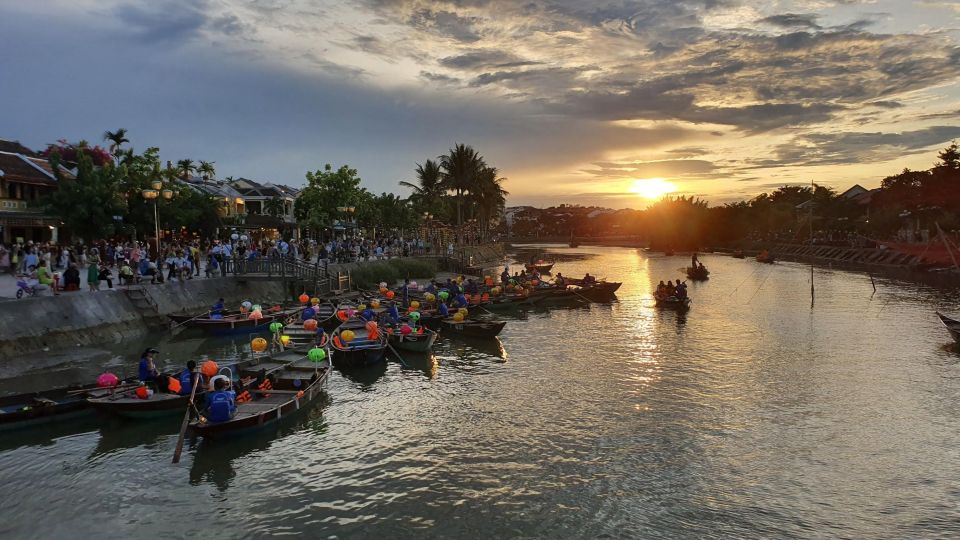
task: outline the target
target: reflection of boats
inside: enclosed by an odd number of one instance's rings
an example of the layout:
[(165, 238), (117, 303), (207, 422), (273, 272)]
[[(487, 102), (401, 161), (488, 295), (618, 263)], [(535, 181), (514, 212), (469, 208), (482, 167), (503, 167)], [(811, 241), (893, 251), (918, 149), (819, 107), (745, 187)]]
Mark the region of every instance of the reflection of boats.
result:
[(418, 352), (426, 352), (430, 350), (435, 342), (438, 335), (436, 331), (424, 327), (422, 333), (412, 332), (405, 336), (395, 331), (389, 334), (389, 343), (398, 350)]
[(740, 259), (744, 259), (745, 257), (744, 252), (741, 250), (737, 250), (732, 253), (732, 257), (735, 258)]
[(950, 318), (938, 312), (936, 314), (940, 320), (947, 329), (950, 334), (957, 343), (960, 343), (960, 321)]
[[(106, 455), (116, 451), (138, 446), (143, 447), (155, 446), (163, 438), (175, 435), (179, 432), (180, 420), (174, 415), (161, 420), (146, 422), (127, 422), (116, 419), (100, 423), (100, 435), (95, 448), (92, 452), (92, 456)], [(182, 418), (185, 409), (181, 409), (178, 412)]]
[[(339, 369), (349, 369), (373, 365), (384, 361), (387, 350), (387, 338), (385, 332), (380, 331), (375, 338), (371, 339), (363, 321), (359, 319), (352, 319), (343, 323), (336, 329), (332, 340), (333, 348), (333, 362)], [(349, 330), (355, 335), (349, 342), (343, 339), (343, 332)]]
[(687, 267), (686, 270), (687, 277), (692, 280), (701, 281), (709, 279), (710, 272), (706, 267), (701, 265), (697, 267)]
[(662, 296), (654, 295), (656, 307), (678, 309), (683, 310), (688, 309), (691, 301), (691, 298), (681, 298), (674, 296)]
[(458, 322), (448, 318), (443, 321), (441, 333), (445, 335), (476, 337), (494, 337), (498, 335), (507, 323), (503, 321), (489, 321), (467, 320)]
[[(230, 420), (219, 422), (212, 422), (203, 417), (189, 424), (195, 433), (205, 437), (216, 437), (264, 427), (288, 417), (307, 407), (322, 391), (322, 386), (329, 372), (329, 362), (318, 368), (307, 378), (307, 372), (294, 372), (288, 367), (275, 376), (278, 381), (291, 379), (283, 376), (285, 373), (295, 377), (291, 382), (292, 389), (279, 388), (281, 384), (267, 392), (251, 390), (255, 394), (254, 399), (236, 404), (236, 412)], [(298, 382), (302, 388), (297, 390)]]

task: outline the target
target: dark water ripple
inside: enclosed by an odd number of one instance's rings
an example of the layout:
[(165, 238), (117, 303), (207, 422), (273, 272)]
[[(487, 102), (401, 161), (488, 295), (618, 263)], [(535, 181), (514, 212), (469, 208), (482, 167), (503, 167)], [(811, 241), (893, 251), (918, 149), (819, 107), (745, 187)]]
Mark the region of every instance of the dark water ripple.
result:
[[(625, 282), (615, 302), (502, 314), (509, 324), (498, 342), (440, 341), (432, 357), (409, 355), (406, 363), (330, 379), (326, 399), (293, 422), (253, 436), (221, 442), (190, 440), (182, 465), (169, 465), (179, 419), (142, 424), (85, 422), (0, 437), (1, 536), (14, 538), (179, 537), (190, 534), (237, 539), (303, 533), (311, 537), (449, 538), (454, 537), (569, 538), (952, 538), (960, 535), (960, 430), (960, 355), (933, 315), (933, 309), (955, 311), (959, 292), (880, 279), (874, 295), (867, 275), (817, 268), (815, 304), (810, 308), (809, 267), (788, 263), (769, 266), (705, 255), (713, 274), (707, 284), (690, 284), (694, 305), (687, 315), (653, 309), (650, 293), (658, 280), (679, 277), (685, 257), (664, 258), (622, 248), (585, 248), (556, 265), (567, 276), (587, 271)], [(104, 366), (132, 368), (132, 355), (148, 341), (117, 348), (21, 359), (1, 367), (0, 392), (94, 377)], [(209, 354), (221, 360), (242, 357), (245, 340), (217, 340), (187, 334), (159, 340), (170, 365)]]

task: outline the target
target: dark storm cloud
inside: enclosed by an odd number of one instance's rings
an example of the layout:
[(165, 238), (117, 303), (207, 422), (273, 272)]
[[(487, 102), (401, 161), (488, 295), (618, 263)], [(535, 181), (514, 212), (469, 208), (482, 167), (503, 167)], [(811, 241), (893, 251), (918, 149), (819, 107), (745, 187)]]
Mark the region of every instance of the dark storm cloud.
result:
[(774, 15), (763, 18), (756, 22), (767, 24), (778, 27), (785, 28), (803, 27), (813, 29), (820, 29), (821, 27), (817, 22), (819, 16), (815, 14), (803, 14), (785, 13), (787, 14)]
[(419, 29), (429, 31), (438, 35), (454, 39), (463, 42), (474, 42), (482, 39), (475, 26), (481, 20), (476, 17), (461, 16), (454, 12), (442, 10), (436, 11), (429, 9), (420, 9), (413, 13), (408, 20), (411, 25)]
[(501, 50), (493, 49), (485, 49), (454, 56), (443, 57), (439, 60), (439, 64), (444, 67), (460, 70), (472, 70), (492, 68), (509, 68), (530, 66), (542, 64), (539, 62), (524, 60), (510, 53)]

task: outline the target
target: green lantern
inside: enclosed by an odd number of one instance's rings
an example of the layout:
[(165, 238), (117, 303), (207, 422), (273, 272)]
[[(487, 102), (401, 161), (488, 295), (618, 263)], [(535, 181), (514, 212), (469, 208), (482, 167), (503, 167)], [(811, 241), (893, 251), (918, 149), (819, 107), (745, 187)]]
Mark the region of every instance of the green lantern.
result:
[(415, 322), (420, 320), (421, 316), (420, 312), (414, 311), (409, 314), (409, 318), (413, 321)]
[(319, 363), (325, 360), (326, 356), (326, 351), (322, 348), (317, 347), (312, 349), (308, 352), (308, 357), (311, 361), (315, 363)]
[(272, 322), (269, 327), (269, 330), (273, 333), (279, 333), (283, 328), (283, 324), (279, 322)]

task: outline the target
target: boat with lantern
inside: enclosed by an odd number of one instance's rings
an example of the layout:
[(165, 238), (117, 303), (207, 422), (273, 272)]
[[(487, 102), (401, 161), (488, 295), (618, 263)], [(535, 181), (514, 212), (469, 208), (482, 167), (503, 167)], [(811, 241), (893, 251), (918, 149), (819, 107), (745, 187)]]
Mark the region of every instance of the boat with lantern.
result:
[(484, 338), (489, 338), (496, 337), (502, 331), (506, 324), (506, 321), (485, 321), (468, 319), (458, 320), (454, 318), (443, 319), (441, 329), (441, 333), (446, 336), (448, 335), (465, 337)]
[(427, 352), (431, 350), (438, 336), (437, 332), (422, 325), (416, 330), (412, 330), (406, 335), (399, 330), (391, 328), (392, 332), (388, 331), (388, 338), (390, 345), (399, 350), (414, 352)]
[[(197, 328), (209, 333), (219, 335), (237, 333), (257, 332), (269, 327), (272, 322), (283, 322), (287, 319), (296, 315), (302, 311), (301, 307), (285, 309), (278, 305), (258, 312), (242, 313), (215, 318), (211, 317), (198, 318), (184, 324), (191, 328)], [(257, 317), (255, 313), (261, 313)]]
[(376, 326), (368, 326), (369, 323), (358, 318), (351, 318), (341, 324), (333, 333), (331, 340), (334, 366), (341, 369), (359, 368), (374, 365), (384, 361), (387, 353), (387, 333), (381, 330)]
[(45, 424), (76, 419), (93, 412), (87, 400), (88, 397), (105, 396), (113, 392), (125, 390), (131, 388), (131, 381), (118, 381), (116, 385), (106, 388), (100, 384), (78, 385), (42, 391), (17, 394), (0, 398), (0, 431), (28, 428)]

